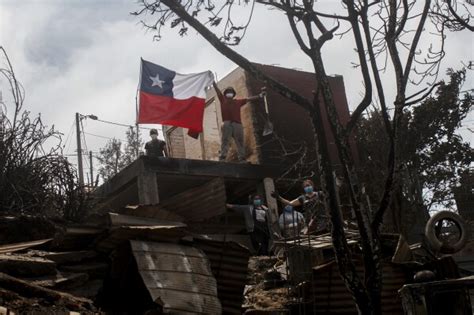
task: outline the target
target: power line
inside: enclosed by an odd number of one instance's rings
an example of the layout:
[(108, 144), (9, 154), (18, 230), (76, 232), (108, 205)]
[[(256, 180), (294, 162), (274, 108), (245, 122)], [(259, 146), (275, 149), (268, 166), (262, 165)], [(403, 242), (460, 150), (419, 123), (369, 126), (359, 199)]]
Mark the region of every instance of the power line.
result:
[(118, 140), (123, 142), (127, 142), (125, 140), (121, 139), (108, 137), (100, 135), (90, 133), (86, 132), (83, 133), (85, 134), (96, 137), (105, 139), (110, 140)]
[[(73, 133), (75, 121), (73, 120), (68, 134), (64, 145), (63, 148), (63, 149), (66, 148), (66, 152), (69, 152), (70, 147), (72, 140), (71, 141), (71, 136)], [(67, 144), (67, 149), (66, 147)]]
[[(114, 122), (100, 119), (92, 119), (94, 120), (105, 123), (113, 125), (115, 125), (130, 128), (135, 128), (135, 126), (121, 123)], [(142, 127), (138, 126), (139, 129), (143, 129), (150, 130), (154, 128)]]

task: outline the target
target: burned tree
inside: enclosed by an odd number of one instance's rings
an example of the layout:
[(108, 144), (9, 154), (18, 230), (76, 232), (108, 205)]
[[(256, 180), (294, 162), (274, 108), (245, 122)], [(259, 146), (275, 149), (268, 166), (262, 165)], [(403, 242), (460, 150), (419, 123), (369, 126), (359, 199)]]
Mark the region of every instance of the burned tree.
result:
[[(468, 170), (472, 160), (472, 152), (469, 143), (465, 142), (456, 132), (473, 106), (472, 96), (467, 93), (460, 93), (465, 79), (466, 72), (449, 70), (450, 82), (439, 81), (434, 95), (427, 98), (421, 102), (404, 108), (400, 128), (401, 138), (406, 139), (404, 146), (400, 148), (401, 175), (403, 180), (398, 181), (390, 206), (390, 215), (386, 217), (392, 224), (388, 227), (390, 232), (402, 233), (407, 238), (409, 230), (418, 217), (422, 216), (427, 217), (434, 205), (448, 209), (452, 207), (454, 202), (453, 191), (458, 183), (460, 175)], [(382, 166), (386, 164), (386, 153), (389, 149), (387, 136), (384, 132), (383, 118), (379, 109), (374, 108), (362, 119), (358, 123), (356, 130), (356, 138), (359, 145), (361, 165), (359, 176), (366, 184), (372, 200), (378, 200), (383, 193), (382, 184), (384, 170)]]
[[(384, 215), (389, 207), (393, 189), (400, 177), (400, 148), (404, 141), (400, 136), (400, 127), (404, 107), (426, 98), (433, 90), (435, 86), (423, 88), (411, 95), (407, 92), (419, 85), (435, 82), (444, 54), (444, 40), (447, 31), (471, 29), (463, 24), (469, 23), (470, 13), (452, 14), (457, 11), (454, 2), (448, 1), (447, 14), (444, 2), (440, 0), (415, 1), (411, 0), (343, 0), (340, 14), (324, 12), (324, 5), (312, 0), (293, 1), (287, 0), (224, 1), (184, 1), (162, 0), (158, 1), (141, 1), (142, 7), (134, 14), (139, 15), (152, 14), (152, 22), (142, 21), (144, 26), (156, 32), (156, 39), (161, 39), (161, 30), (167, 26), (178, 29), (181, 36), (185, 35), (191, 27), (220, 52), (267, 86), (305, 109), (312, 122), (319, 158), (318, 162), (332, 225), (332, 238), (339, 269), (347, 287), (353, 295), (360, 313), (367, 314), (380, 314), (381, 287), (382, 283), (380, 233)], [(313, 65), (316, 83), (313, 100), (306, 98), (260, 71), (247, 59), (230, 47), (239, 44), (244, 37), (256, 5), (278, 10), (285, 16), (300, 48), (310, 59)], [(377, 209), (371, 214), (362, 202), (363, 194), (349, 146), (349, 138), (365, 110), (372, 104), (375, 96), (378, 100), (389, 144), (383, 192)], [(356, 52), (357, 64), (364, 86), (363, 97), (356, 107), (347, 125), (342, 125), (337, 113), (322, 54), (323, 49), (330, 40), (348, 40)], [(344, 180), (348, 191), (360, 234), (365, 271), (363, 275), (357, 273), (345, 235), (333, 171), (335, 167), (329, 157), (328, 146), (323, 125), (323, 105), (335, 137)], [(424, 29), (433, 26), (438, 31), (437, 46), (424, 51), (420, 49), (420, 39), (432, 35)], [(239, 25), (231, 14), (236, 7), (240, 10), (248, 9), (248, 19)], [(393, 68), (393, 84), (383, 83), (380, 72), (388, 67)], [(391, 89), (396, 96), (393, 100), (387, 100), (387, 89)], [(466, 2), (463, 8), (471, 9), (471, 2)], [(389, 112), (389, 104), (394, 108), (393, 114)], [(331, 22), (335, 27), (327, 27)], [(218, 37), (215, 32), (223, 32)]]
[(122, 148), (122, 141), (114, 138), (109, 140), (104, 147), (100, 149), (97, 158), (100, 164), (98, 173), (102, 178), (105, 181), (111, 178), (121, 171), (124, 168), (130, 164), (138, 158), (140, 150), (143, 145), (141, 138), (134, 127), (130, 127), (126, 132), (126, 143)]
[(18, 215), (29, 214), (28, 215), (61, 217), (74, 220), (79, 218), (83, 199), (82, 193), (78, 188), (76, 178), (76, 171), (62, 154), (61, 133), (51, 127), (44, 125), (40, 115), (32, 118), (29, 111), (23, 109), (25, 94), (23, 88), (16, 77), (7, 54), (3, 47), (0, 47), (0, 52), (7, 67), (0, 69), (1, 74), (7, 84), (5, 91), (11, 92), (3, 95), (0, 112), (0, 212)]

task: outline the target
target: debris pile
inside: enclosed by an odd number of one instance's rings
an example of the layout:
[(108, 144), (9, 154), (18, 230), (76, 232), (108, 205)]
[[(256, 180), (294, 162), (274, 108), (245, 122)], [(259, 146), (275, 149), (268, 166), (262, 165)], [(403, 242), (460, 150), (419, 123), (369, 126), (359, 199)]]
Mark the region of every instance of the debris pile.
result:
[[(290, 240), (274, 241), (279, 253), (279, 257), (252, 257), (249, 264), (250, 280), (244, 292), (245, 298), (244, 308), (247, 314), (356, 314), (357, 310), (352, 296), (345, 286), (336, 263), (329, 234), (302, 236)], [(436, 294), (457, 305), (460, 311), (466, 309), (470, 312), (472, 305), (467, 297), (474, 287), (472, 277), (464, 277), (468, 271), (459, 269), (454, 257), (447, 255), (435, 255), (427, 244), (422, 243), (410, 245), (399, 234), (382, 234), (383, 273), (382, 288), (382, 314), (403, 314), (417, 308), (421, 310), (426, 303), (435, 303), (436, 297), (432, 288), (436, 288)], [(362, 254), (359, 249), (359, 237), (356, 231), (346, 230), (348, 242), (352, 248), (354, 262), (359, 273), (363, 274), (363, 265)], [(456, 287), (457, 293), (446, 294), (443, 288)]]
[[(245, 300), (243, 307), (248, 314), (254, 311), (267, 311), (276, 312), (285, 310), (289, 300), (289, 288), (285, 285), (286, 271), (282, 270), (285, 266), (284, 262), (276, 257), (258, 256), (250, 258), (249, 265), (249, 283), (246, 287), (244, 292)], [(278, 270), (282, 271), (281, 274)]]
[[(76, 312), (83, 314), (119, 313), (138, 314), (176, 313), (181, 314), (263, 314), (351, 314), (357, 312), (355, 304), (342, 279), (335, 258), (330, 234), (304, 235), (290, 239), (273, 239), (274, 256), (251, 256), (249, 249), (236, 242), (228, 235), (209, 235), (195, 234), (185, 223), (164, 219), (136, 216), (129, 210), (127, 215), (110, 212), (90, 218), (87, 225), (48, 226), (50, 230), (32, 226), (35, 236), (48, 237), (25, 242), (23, 234), (17, 238), (23, 242), (11, 243), (12, 237), (1, 236), (0, 255), (0, 314), (8, 311), (24, 314), (50, 313), (65, 314)], [(446, 305), (458, 305), (459, 310), (471, 309), (472, 305), (468, 297), (474, 284), (469, 268), (460, 268), (452, 255), (439, 255), (426, 243), (409, 245), (402, 236), (395, 234), (381, 234), (383, 276), (382, 285), (382, 314), (398, 314), (436, 303), (441, 295), (447, 302), (437, 308), (442, 309)], [(363, 262), (358, 232), (351, 230), (345, 230), (356, 269), (363, 274)], [(445, 288), (450, 288), (459, 293), (443, 296)], [(6, 218), (0, 225), (13, 222), (15, 218)]]
[(96, 314), (113, 312), (143, 313), (148, 312), (195, 313), (218, 314), (223, 313), (240, 314), (244, 287), (247, 281), (247, 269), (250, 251), (237, 243), (217, 240), (201, 235), (191, 235), (184, 223), (111, 213), (101, 217), (89, 220), (89, 224), (60, 227), (61, 233), (53, 233), (51, 238), (27, 242), (9, 243), (0, 246), (0, 305), (4, 310), (24, 314), (50, 313), (67, 314), (74, 312)]

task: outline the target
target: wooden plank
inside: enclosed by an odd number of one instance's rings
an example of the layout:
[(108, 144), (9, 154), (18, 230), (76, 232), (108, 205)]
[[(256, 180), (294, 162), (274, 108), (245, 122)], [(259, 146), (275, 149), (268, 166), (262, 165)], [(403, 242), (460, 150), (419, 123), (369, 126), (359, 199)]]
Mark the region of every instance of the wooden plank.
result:
[(126, 215), (109, 212), (108, 214), (109, 220), (111, 226), (167, 226), (182, 227), (186, 227), (186, 224), (180, 222), (176, 222), (164, 220), (160, 220), (147, 218), (143, 217)]
[(90, 277), (85, 273), (76, 273), (58, 272), (57, 274), (50, 276), (41, 277), (37, 278), (30, 278), (26, 279), (29, 283), (43, 287), (55, 289), (63, 289), (61, 290), (73, 288), (84, 284)]
[(266, 167), (261, 165), (229, 163), (215, 161), (182, 159), (170, 158), (153, 158), (144, 156), (140, 158), (143, 162), (146, 171), (151, 171), (160, 174), (177, 174), (186, 175), (203, 176), (247, 179), (262, 179), (266, 177), (277, 177), (279, 173), (279, 169)]
[(126, 206), (124, 210), (120, 212), (127, 215), (137, 216), (147, 218), (151, 218), (159, 220), (165, 220), (179, 222), (183, 222), (184, 218), (176, 214), (164, 209), (159, 205), (139, 205), (135, 206)]
[(15, 292), (23, 296), (29, 297), (33, 296), (55, 305), (63, 305), (75, 311), (95, 310), (92, 301), (87, 299), (76, 297), (69, 294), (41, 287), (3, 273), (0, 273), (0, 288)]
[(97, 256), (97, 253), (93, 251), (70, 251), (66, 252), (51, 252), (45, 253), (42, 257), (53, 261), (57, 263), (58, 264), (73, 263), (77, 263), (87, 259), (94, 258)]
[(10, 255), (2, 254), (0, 257), (0, 272), (2, 272), (13, 276), (28, 277), (35, 277), (54, 274), (56, 273), (56, 265), (53, 261), (46, 259), (38, 257), (31, 257), (19, 255)]
[(14, 252), (19, 251), (37, 246), (44, 244), (51, 241), (53, 239), (51, 238), (47, 238), (49, 239), (45, 239), (27, 242), (16, 243), (8, 244), (0, 246), (0, 254)]
[(272, 224), (279, 221), (278, 220), (279, 216), (278, 215), (278, 204), (276, 198), (272, 197), (271, 193), (275, 191), (275, 187), (274, 182), (272, 178), (266, 177), (263, 181), (265, 193), (265, 197), (267, 204), (267, 205), (271, 211), (271, 220)]

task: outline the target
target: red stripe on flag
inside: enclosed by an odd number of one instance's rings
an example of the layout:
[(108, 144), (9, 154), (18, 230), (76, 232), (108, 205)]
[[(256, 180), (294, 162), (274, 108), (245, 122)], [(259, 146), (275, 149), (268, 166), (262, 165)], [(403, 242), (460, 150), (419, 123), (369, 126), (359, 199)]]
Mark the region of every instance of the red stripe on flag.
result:
[(140, 91), (140, 99), (138, 119), (137, 123), (153, 123), (176, 126), (190, 129), (194, 132), (202, 132), (202, 127), (205, 104), (205, 99), (194, 97), (182, 100), (180, 100), (165, 96), (160, 96)]

